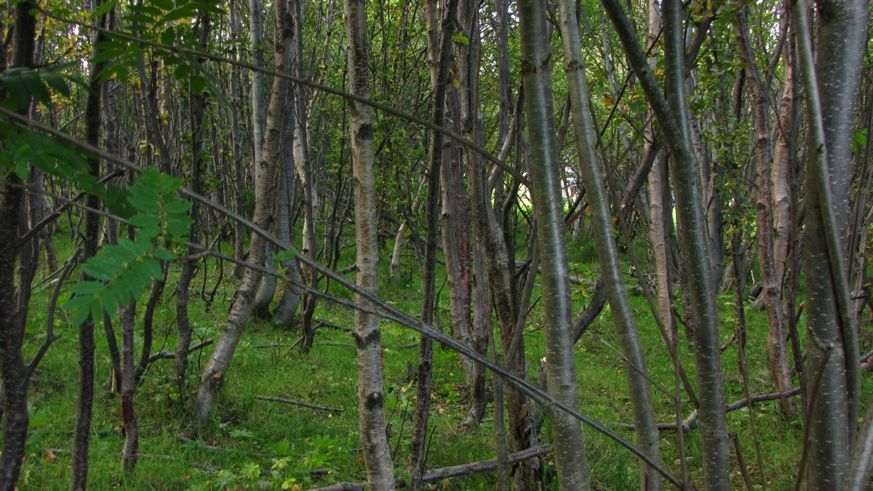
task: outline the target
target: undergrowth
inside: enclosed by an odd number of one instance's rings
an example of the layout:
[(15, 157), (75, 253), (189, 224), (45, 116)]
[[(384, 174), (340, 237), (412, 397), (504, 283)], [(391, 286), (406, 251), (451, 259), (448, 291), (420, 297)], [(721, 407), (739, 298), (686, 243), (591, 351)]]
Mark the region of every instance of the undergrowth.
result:
[[(151, 365), (136, 393), (136, 409), (140, 430), (140, 454), (135, 473), (125, 477), (121, 468), (120, 399), (108, 391), (109, 361), (102, 329), (98, 328), (98, 377), (91, 445), (89, 483), (93, 489), (306, 489), (341, 481), (365, 481), (365, 473), (357, 431), (357, 397), (354, 341), (348, 331), (321, 327), (312, 350), (305, 355), (292, 346), (300, 336), (294, 328), (252, 319), (240, 343), (210, 426), (196, 438), (192, 426), (192, 396), (210, 348), (192, 354), (186, 395), (178, 396), (170, 360), (158, 360)], [(67, 318), (61, 315), (60, 338), (35, 374), (30, 397), (31, 426), (20, 489), (68, 489), (71, 441), (78, 387), (76, 331)], [(460, 362), (454, 353), (438, 345), (435, 349), (434, 391), (427, 465), (432, 468), (494, 458), (492, 407), (480, 427), (462, 432), (459, 427), (467, 411)], [(624, 426), (632, 421), (623, 363), (608, 306), (576, 345), (582, 412), (632, 441), (633, 433)], [(729, 413), (729, 430), (738, 435), (745, 465), (756, 488), (763, 480), (771, 490), (793, 487), (803, 437), (801, 420), (782, 420), (773, 401)], [(418, 335), (387, 320), (383, 326), (386, 405), (390, 442), (398, 475), (404, 478), (415, 392), (412, 374), (416, 362)], [(659, 422), (675, 421), (672, 394), (674, 383), (672, 364), (643, 296), (631, 296), (643, 340)], [(639, 487), (639, 464), (629, 452), (589, 428), (585, 433), (590, 472), (596, 489), (630, 489)], [(235, 285), (227, 270), (213, 302), (207, 306), (200, 293), (211, 291), (217, 278), (217, 265), (210, 261), (205, 281), (202, 275), (195, 280), (190, 313), (196, 342), (217, 337)], [(771, 392), (765, 352), (767, 329), (765, 314), (747, 305), (748, 373), (751, 394)], [(408, 313), (420, 311), (420, 280), (415, 257), (406, 257), (400, 282), (388, 280), (386, 259), (382, 264), (381, 296)], [(736, 343), (729, 343), (735, 324), (732, 292), (719, 298), (721, 332), (728, 403), (742, 398), (742, 384), (737, 368)], [(597, 275), (592, 245), (575, 243), (571, 251), (573, 275), (583, 279), (574, 289), (578, 308), (590, 300), (590, 290)], [(156, 317), (154, 351), (172, 350), (175, 342), (174, 278), (172, 274)], [(541, 304), (537, 303), (528, 321), (526, 342), (531, 380), (535, 380), (544, 353)], [(38, 283), (30, 316), (27, 347), (33, 352), (41, 341), (51, 283)], [(315, 318), (328, 324), (353, 329), (353, 312), (321, 300)], [(492, 473), (435, 483), (437, 489), (494, 489)], [(687, 462), (693, 480), (701, 480), (701, 445), (698, 429), (686, 434)], [(676, 475), (680, 475), (676, 432), (664, 431), (660, 442), (665, 463)], [(262, 400), (258, 396), (280, 397), (336, 408), (342, 412), (326, 412)], [(448, 331), (448, 290), (443, 282), (436, 323)], [(685, 368), (693, 380), (693, 359), (683, 338), (682, 357)], [(548, 456), (544, 459), (548, 486), (556, 488), (553, 460)], [(744, 485), (735, 453), (732, 464), (734, 485)], [(351, 263), (352, 250), (346, 250), (340, 267)], [(686, 398), (683, 402), (683, 418), (693, 409)], [(547, 423), (542, 434), (547, 442), (552, 436)], [(349, 296), (334, 284), (331, 293)], [(870, 394), (871, 380), (865, 380), (865, 393)]]

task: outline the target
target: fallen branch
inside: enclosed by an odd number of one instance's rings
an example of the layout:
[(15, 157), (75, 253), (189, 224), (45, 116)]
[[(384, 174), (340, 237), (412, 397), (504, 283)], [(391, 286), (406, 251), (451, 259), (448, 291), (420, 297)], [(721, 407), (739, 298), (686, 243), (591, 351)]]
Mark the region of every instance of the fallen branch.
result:
[[(754, 395), (740, 400), (726, 406), (725, 414), (745, 407), (752, 403), (778, 400), (796, 395), (800, 393), (800, 386), (786, 391)], [(686, 432), (696, 427), (699, 412), (695, 409), (683, 420), (682, 425), (683, 432)], [(658, 430), (669, 431), (676, 431), (676, 423), (659, 423), (657, 426)], [(623, 425), (624, 427), (634, 429), (633, 425)]]
[[(482, 461), (431, 470), (425, 473), (420, 480), (423, 482), (433, 482), (450, 478), (460, 477), (480, 472), (491, 471), (497, 468), (497, 459), (491, 459)], [(548, 453), (551, 449), (550, 445), (544, 444), (507, 455), (506, 464), (512, 464), (540, 456)]]
[[(496, 458), (470, 463), (430, 470), (421, 477), (421, 483), (433, 482), (452, 478), (461, 477), (480, 472), (493, 471), (497, 466)], [(550, 445), (544, 444), (507, 455), (507, 464), (512, 464), (547, 454), (551, 449)], [(365, 483), (342, 482), (325, 487), (315, 489), (314, 491), (362, 491), (367, 488)], [(407, 483), (399, 479), (395, 483), (398, 488), (406, 487)]]
[(306, 402), (283, 398), (268, 396), (255, 396), (256, 399), (261, 400), (303, 407), (314, 410), (335, 413), (341, 413), (343, 409), (332, 407), (324, 406)]
[[(157, 353), (151, 355), (148, 360), (149, 364), (157, 360), (162, 359), (175, 359), (175, 353), (165, 351)], [(202, 342), (189, 348), (186, 354), (190, 354), (193, 352), (204, 348), (210, 345), (214, 342), (211, 338), (207, 340)]]
[(316, 328), (324, 327), (344, 332), (351, 332), (354, 330), (348, 327), (343, 326), (324, 320), (317, 320), (316, 324)]

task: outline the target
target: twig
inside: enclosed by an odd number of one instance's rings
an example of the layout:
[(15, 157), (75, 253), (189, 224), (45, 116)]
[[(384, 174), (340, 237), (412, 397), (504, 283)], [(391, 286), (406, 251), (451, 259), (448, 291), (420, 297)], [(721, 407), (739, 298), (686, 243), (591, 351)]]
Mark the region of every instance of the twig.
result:
[[(725, 411), (726, 413), (738, 410), (752, 403), (776, 400), (794, 396), (800, 393), (800, 387), (796, 387), (786, 391), (769, 393), (754, 395), (747, 397), (726, 406)], [(698, 416), (698, 412), (695, 408), (682, 422), (682, 429), (686, 432), (695, 427)], [(676, 423), (659, 423), (657, 426), (658, 430), (676, 431)], [(633, 429), (635, 426), (626, 424), (622, 427)]]
[(324, 327), (345, 332), (350, 332), (354, 331), (351, 328), (343, 326), (324, 320), (318, 320), (316, 323), (316, 329), (320, 327)]
[(341, 413), (343, 410), (339, 408), (324, 406), (306, 402), (283, 398), (268, 396), (255, 396), (255, 399), (298, 406), (314, 410), (335, 413)]
[[(497, 468), (497, 459), (492, 459), (470, 463), (435, 469), (426, 472), (421, 479), (421, 483), (440, 481), (440, 480), (466, 476), (475, 473), (491, 471)], [(547, 453), (551, 450), (550, 445), (544, 444), (507, 455), (507, 463), (512, 464), (538, 457)], [(362, 491), (367, 488), (365, 483), (342, 482), (325, 487), (315, 489), (314, 491)], [(405, 482), (399, 479), (395, 483), (398, 488), (407, 486)]]
[[(171, 352), (163, 351), (151, 355), (148, 360), (149, 364), (157, 360), (162, 359), (175, 359), (175, 353)], [(210, 345), (214, 342), (211, 338), (207, 340), (202, 342), (189, 348), (187, 355), (193, 352), (204, 348)]]
[(735, 451), (738, 466), (740, 469), (741, 475), (748, 490), (753, 490), (754, 486), (752, 485), (751, 478), (746, 465), (739, 439), (736, 433), (731, 433), (730, 435)]

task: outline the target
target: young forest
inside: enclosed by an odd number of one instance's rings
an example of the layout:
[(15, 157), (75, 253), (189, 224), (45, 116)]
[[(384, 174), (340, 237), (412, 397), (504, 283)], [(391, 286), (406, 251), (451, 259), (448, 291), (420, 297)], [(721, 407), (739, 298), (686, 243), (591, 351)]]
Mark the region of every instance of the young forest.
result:
[(0, 491), (37, 489), (344, 490), (442, 489), (553, 490), (873, 490), (873, 45), (867, 0), (5, 0), (0, 17)]

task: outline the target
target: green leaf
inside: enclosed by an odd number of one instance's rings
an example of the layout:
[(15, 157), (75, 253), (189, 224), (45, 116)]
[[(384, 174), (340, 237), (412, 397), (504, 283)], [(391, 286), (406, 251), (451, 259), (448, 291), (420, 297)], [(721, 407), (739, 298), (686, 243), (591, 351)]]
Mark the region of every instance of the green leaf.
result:
[(164, 248), (160, 248), (155, 251), (155, 256), (160, 259), (168, 261), (176, 260), (177, 255), (172, 252)]
[(117, 4), (117, 0), (106, 0), (100, 4), (98, 8), (93, 11), (92, 16), (94, 18), (98, 18), (103, 15), (108, 13)]
[(194, 75), (190, 77), (191, 92), (194, 94), (201, 94), (207, 87), (207, 80), (202, 76), (198, 75)]
[(91, 296), (101, 292), (104, 288), (103, 284), (95, 281), (83, 280), (73, 285), (70, 289), (71, 292), (77, 295), (86, 296)]
[(470, 42), (469, 40), (463, 33), (459, 32), (455, 32), (452, 37), (453, 41), (463, 46), (469, 46)]

